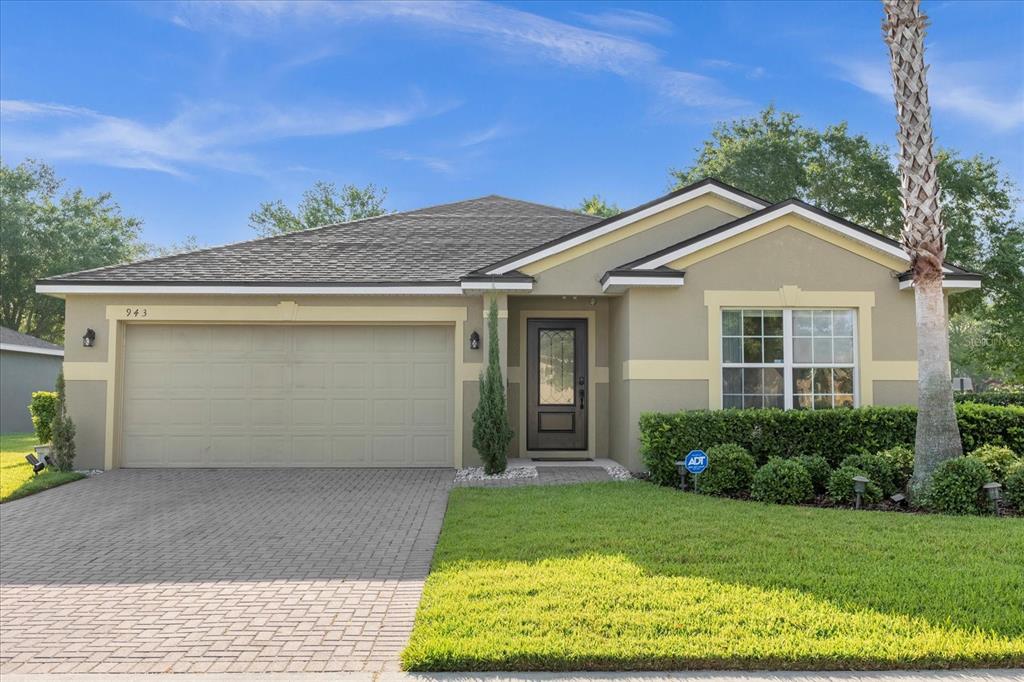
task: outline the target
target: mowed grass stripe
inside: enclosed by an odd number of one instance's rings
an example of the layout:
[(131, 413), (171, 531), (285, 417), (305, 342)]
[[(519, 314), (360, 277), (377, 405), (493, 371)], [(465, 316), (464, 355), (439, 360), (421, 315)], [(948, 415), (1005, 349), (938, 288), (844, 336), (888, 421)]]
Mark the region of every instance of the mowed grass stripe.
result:
[(407, 669), (421, 670), (742, 669), (871, 669), (1024, 665), (1024, 519), (965, 518), (775, 506), (690, 495), (641, 483), (609, 483), (580, 486), (454, 490), (410, 643), (402, 658)]

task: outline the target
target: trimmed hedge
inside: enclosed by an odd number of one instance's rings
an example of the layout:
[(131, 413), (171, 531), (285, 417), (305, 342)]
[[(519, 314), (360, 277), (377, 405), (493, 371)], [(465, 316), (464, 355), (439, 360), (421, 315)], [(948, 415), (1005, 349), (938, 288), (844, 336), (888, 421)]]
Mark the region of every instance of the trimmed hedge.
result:
[(779, 458), (773, 458), (758, 470), (754, 476), (751, 487), (751, 498), (757, 501), (780, 504), (798, 504), (810, 500), (814, 495), (814, 489), (811, 477), (806, 468), (798, 461)]
[(710, 449), (707, 453), (709, 463), (707, 469), (696, 477), (696, 491), (703, 494), (725, 496), (741, 495), (749, 493), (750, 485), (756, 470), (756, 464), (752, 456), (743, 447), (733, 444), (722, 444)]
[(932, 476), (924, 496), (924, 507), (933, 512), (958, 515), (971, 514), (985, 514), (988, 510), (988, 501), (982, 487), (990, 479), (990, 472), (983, 462), (976, 458), (968, 456), (947, 460), (938, 466)]
[(58, 402), (58, 394), (54, 391), (36, 391), (31, 394), (31, 402), (29, 408), (35, 433), (39, 443), (43, 444), (50, 443), (52, 439), (52, 424), (57, 414)]
[(801, 456), (795, 459), (808, 471), (811, 478), (812, 484), (816, 493), (820, 494), (826, 492), (827, 484), (832, 472), (832, 468), (824, 458), (819, 456)]
[[(663, 485), (674, 485), (679, 480), (673, 463), (692, 449), (705, 449), (727, 443), (736, 443), (747, 449), (760, 464), (773, 457), (823, 456), (833, 467), (853, 451), (875, 452), (914, 442), (916, 423), (916, 407), (865, 407), (863, 408), (812, 411), (794, 410), (708, 410), (671, 413), (645, 413), (640, 417), (641, 452), (652, 479)], [(1017, 452), (1024, 452), (1024, 407), (964, 403), (956, 406), (964, 451), (969, 452), (985, 444), (1005, 445)]]
[(1014, 465), (1020, 461), (1016, 454), (1010, 449), (1005, 447), (992, 445), (984, 445), (971, 452), (969, 456), (979, 459), (989, 470), (992, 480), (1003, 483), (1007, 472)]
[(1024, 406), (1024, 391), (988, 391), (976, 393), (955, 393), (954, 398), (957, 403), (974, 403), (996, 405), (1002, 406), (1011, 405)]
[(1024, 512), (1024, 462), (1011, 466), (1006, 476), (1003, 493), (1005, 500), (1020, 511)]

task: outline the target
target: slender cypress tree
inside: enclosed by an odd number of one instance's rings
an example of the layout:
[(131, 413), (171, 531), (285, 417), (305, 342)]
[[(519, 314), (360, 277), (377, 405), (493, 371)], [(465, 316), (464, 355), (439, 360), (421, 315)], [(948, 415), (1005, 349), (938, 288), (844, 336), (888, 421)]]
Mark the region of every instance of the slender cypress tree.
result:
[(489, 475), (501, 473), (507, 468), (507, 449), (512, 438), (513, 433), (508, 421), (505, 385), (501, 374), (498, 329), (498, 312), (496, 299), (492, 297), (488, 312), (488, 364), (480, 376), (480, 396), (478, 405), (472, 416), (473, 424), (473, 445), (483, 460), (485, 472)]

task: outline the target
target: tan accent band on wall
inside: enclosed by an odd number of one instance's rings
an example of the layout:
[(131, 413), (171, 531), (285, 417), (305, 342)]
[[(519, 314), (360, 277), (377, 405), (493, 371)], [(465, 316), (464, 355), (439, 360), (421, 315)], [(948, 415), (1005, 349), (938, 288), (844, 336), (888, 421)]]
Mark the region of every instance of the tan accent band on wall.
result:
[(463, 381), (477, 380), (479, 372), (469, 375), (464, 360), (464, 326), (468, 316), (467, 307), (415, 306), (301, 306), (293, 301), (282, 301), (274, 305), (244, 306), (218, 305), (147, 305), (143, 303), (105, 306), (108, 323), (108, 359), (106, 363), (74, 363), (105, 365), (108, 379), (104, 463), (105, 469), (113, 469), (120, 448), (118, 399), (123, 393), (123, 384), (124, 324), (171, 323), (248, 323), (319, 323), (382, 324), (433, 323), (454, 325), (454, 389), (453, 466), (461, 468), (463, 460)]
[(705, 360), (688, 361), (676, 360), (628, 360), (623, 362), (622, 372), (624, 380), (711, 380), (714, 369), (710, 362)]
[(595, 366), (593, 369), (594, 371), (594, 376), (593, 381), (598, 384), (605, 383), (609, 383), (610, 379), (610, 372), (608, 367)]
[(871, 291), (804, 291), (794, 285), (786, 285), (775, 291), (705, 291), (705, 304), (708, 310), (708, 332), (709, 366), (716, 370), (711, 372), (709, 384), (709, 406), (713, 409), (720, 408), (722, 400), (721, 346), (721, 311), (722, 307), (753, 308), (853, 308), (857, 310), (857, 363), (855, 371), (857, 375), (859, 406), (873, 405), (873, 379), (880, 375), (874, 365), (872, 343), (872, 316), (871, 311), (875, 304), (875, 293)]
[(917, 381), (918, 377), (918, 365), (917, 361), (872, 361), (867, 369), (872, 374), (865, 379), (872, 381)]
[(110, 365), (106, 362), (65, 362), (63, 365), (64, 378), (69, 381), (107, 381), (111, 379)]

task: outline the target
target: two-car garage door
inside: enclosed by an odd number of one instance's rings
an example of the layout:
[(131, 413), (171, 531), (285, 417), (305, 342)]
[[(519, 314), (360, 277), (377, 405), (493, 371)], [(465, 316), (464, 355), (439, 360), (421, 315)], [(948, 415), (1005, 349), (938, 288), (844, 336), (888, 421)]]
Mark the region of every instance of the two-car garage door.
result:
[(122, 415), (121, 467), (272, 467), (451, 466), (453, 459), (453, 328), (440, 326), (128, 325), (125, 343)]

